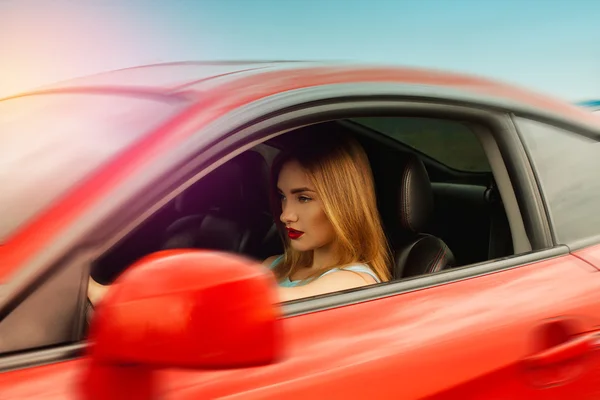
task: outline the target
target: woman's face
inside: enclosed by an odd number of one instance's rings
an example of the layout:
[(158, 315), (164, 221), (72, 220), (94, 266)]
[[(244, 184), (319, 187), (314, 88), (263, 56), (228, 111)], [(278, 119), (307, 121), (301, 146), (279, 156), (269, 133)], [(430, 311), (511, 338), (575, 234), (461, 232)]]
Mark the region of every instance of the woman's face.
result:
[(335, 236), (333, 227), (323, 209), (323, 205), (305, 172), (297, 161), (292, 160), (285, 163), (280, 172), (277, 185), (281, 198), (282, 213), (279, 219), (284, 223), (292, 247), (299, 251), (305, 251), (318, 249), (333, 243)]

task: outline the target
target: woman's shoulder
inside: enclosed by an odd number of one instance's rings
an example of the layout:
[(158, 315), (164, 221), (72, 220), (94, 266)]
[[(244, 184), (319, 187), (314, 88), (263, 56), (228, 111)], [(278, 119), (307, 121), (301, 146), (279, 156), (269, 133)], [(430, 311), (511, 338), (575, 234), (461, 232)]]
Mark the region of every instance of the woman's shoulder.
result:
[(364, 274), (368, 275), (372, 278), (378, 283), (382, 281), (380, 279), (375, 272), (368, 264), (360, 263), (354, 263), (352, 264), (340, 267), (334, 268), (326, 273), (332, 273), (338, 271), (348, 271), (360, 274)]
[(373, 270), (368, 264), (360, 263), (352, 263), (354, 264), (347, 265), (339, 268), (344, 270), (359, 271), (368, 271), (373, 272)]
[(284, 256), (280, 254), (281, 255), (276, 255), (266, 258), (262, 263), (262, 265), (269, 267), (272, 267)]

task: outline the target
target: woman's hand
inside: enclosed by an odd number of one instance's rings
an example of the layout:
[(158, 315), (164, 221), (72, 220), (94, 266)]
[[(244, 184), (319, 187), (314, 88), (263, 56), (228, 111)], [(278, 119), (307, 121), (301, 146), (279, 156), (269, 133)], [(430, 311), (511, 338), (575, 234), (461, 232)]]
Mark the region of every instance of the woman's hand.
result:
[(97, 305), (102, 299), (104, 297), (110, 286), (101, 284), (92, 279), (90, 275), (88, 283), (88, 292), (87, 296), (94, 307), (98, 306)]

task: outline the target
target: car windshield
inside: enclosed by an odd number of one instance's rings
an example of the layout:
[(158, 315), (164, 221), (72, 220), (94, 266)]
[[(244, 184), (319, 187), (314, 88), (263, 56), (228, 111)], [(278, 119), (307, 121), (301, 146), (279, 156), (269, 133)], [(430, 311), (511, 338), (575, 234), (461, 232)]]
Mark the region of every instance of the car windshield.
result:
[(182, 103), (147, 97), (138, 97), (121, 95), (60, 93), (18, 97), (0, 101), (0, 217), (0, 243), (5, 242), (9, 236), (23, 224), (49, 205), (91, 172), (142, 137), (154, 127), (174, 114), (180, 108)]

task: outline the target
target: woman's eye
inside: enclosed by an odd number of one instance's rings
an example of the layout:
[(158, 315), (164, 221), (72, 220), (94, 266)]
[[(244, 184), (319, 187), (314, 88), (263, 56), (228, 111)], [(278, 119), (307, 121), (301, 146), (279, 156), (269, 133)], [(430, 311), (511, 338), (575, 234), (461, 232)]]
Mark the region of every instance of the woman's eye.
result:
[(285, 195), (284, 195), (280, 193), (279, 196), (281, 201), (284, 201), (286, 199)]
[(299, 196), (299, 200), (301, 203), (305, 203), (311, 200), (313, 200), (309, 197), (305, 196)]

